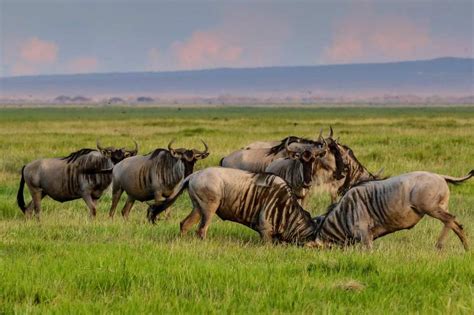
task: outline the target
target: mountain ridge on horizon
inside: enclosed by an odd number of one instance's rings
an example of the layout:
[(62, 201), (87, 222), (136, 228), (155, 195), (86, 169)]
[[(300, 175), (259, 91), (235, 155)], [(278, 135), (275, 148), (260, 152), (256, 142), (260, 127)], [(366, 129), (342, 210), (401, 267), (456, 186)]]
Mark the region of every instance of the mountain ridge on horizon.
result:
[(417, 94), (422, 95), (472, 95), (474, 90), (474, 58), (441, 57), (433, 59), (372, 63), (361, 63), (301, 66), (279, 66), (248, 68), (222, 68), (191, 70), (152, 72), (154, 71), (74, 74), (58, 74), (31, 76), (0, 77), (0, 97), (18, 97), (26, 95), (42, 98), (66, 94), (92, 97), (100, 95), (120, 96), (129, 95), (147, 95), (152, 96), (173, 95), (198, 96), (238, 95), (256, 96), (261, 95), (298, 95), (302, 94), (337, 95)]

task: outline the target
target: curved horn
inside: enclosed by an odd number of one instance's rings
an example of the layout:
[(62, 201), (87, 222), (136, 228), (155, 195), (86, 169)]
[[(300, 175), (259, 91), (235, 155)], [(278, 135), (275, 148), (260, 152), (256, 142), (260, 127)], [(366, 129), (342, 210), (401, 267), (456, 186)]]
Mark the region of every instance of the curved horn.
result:
[(333, 136), (333, 129), (331, 125), (330, 128), (330, 132), (328, 138), (332, 138)]
[(135, 146), (134, 150), (129, 150), (129, 152), (132, 152), (136, 154), (138, 151), (139, 147), (137, 142), (133, 139), (131, 140), (134, 142)]
[(105, 149), (101, 146), (99, 139), (96, 139), (96, 144), (97, 148), (101, 151)]
[(294, 151), (289, 148), (289, 139), (288, 137), (285, 143), (285, 148), (287, 152), (288, 153), (290, 158), (294, 159), (298, 158), (298, 156), (297, 152)]
[(169, 143), (168, 145), (168, 149), (170, 152), (174, 152), (174, 150), (171, 146), (174, 142), (176, 139), (172, 139)]
[(293, 151), (289, 149), (289, 137), (288, 137), (285, 143), (285, 149), (289, 152), (293, 152)]
[(202, 152), (199, 153), (203, 154), (207, 154), (209, 150), (208, 149), (208, 145), (201, 139), (200, 139), (203, 144), (205, 148), (206, 149)]
[(321, 128), (320, 131), (318, 138), (319, 139), (317, 140), (322, 142), (322, 140), (324, 140), (322, 136), (323, 130), (323, 128)]

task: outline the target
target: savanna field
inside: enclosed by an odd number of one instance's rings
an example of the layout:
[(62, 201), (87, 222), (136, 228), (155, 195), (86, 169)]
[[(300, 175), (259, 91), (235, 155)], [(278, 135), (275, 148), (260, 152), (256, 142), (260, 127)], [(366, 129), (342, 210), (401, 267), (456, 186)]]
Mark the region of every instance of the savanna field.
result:
[[(222, 157), (255, 140), (278, 140), (290, 135), (315, 138), (323, 127), (326, 135), (331, 124), (340, 142), (351, 146), (360, 162), (374, 173), (384, 166), (384, 175), (395, 175), (416, 170), (425, 170), (453, 176), (463, 176), (474, 168), (474, 107), (452, 108), (209, 108), (123, 108), (0, 108), (0, 313), (251, 313), (384, 314), (388, 313), (447, 314), (474, 314), (474, 253), (465, 251), (452, 231), (442, 253), (433, 247), (443, 226), (438, 220), (426, 217), (412, 229), (398, 232), (376, 240), (372, 252), (359, 248), (318, 250), (287, 245), (264, 245), (257, 233), (246, 227), (214, 217), (206, 241), (201, 241), (194, 233), (179, 237), (179, 223), (191, 210), (191, 204), (185, 192), (172, 207), (169, 216), (152, 225), (146, 221), (146, 204), (136, 202), (127, 223), (119, 215), (125, 199), (124, 193), (114, 221), (107, 218), (112, 196), (109, 189), (99, 202), (97, 219), (91, 222), (85, 203), (81, 200), (61, 204), (45, 197), (40, 221), (26, 220), (15, 203), (21, 167), (33, 159), (64, 156), (81, 148), (94, 148), (97, 138), (105, 145), (133, 147), (132, 138), (140, 144), (139, 154), (145, 154), (159, 147), (165, 147), (171, 139), (176, 138), (175, 147), (195, 147), (202, 150), (201, 138), (208, 143), (211, 154), (208, 158), (197, 162), (195, 170), (217, 165)], [(474, 244), (474, 178), (459, 186), (451, 186), (450, 211), (463, 223), (472, 248)], [(311, 196), (307, 209), (312, 215), (323, 214), (330, 201), (327, 193), (317, 192)], [(25, 188), (25, 201), (32, 200)]]

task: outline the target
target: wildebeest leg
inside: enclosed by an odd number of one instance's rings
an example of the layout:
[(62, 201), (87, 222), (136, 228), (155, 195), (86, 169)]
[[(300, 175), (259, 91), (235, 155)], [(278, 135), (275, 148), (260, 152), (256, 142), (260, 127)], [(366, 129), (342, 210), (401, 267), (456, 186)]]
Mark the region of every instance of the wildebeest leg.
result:
[(96, 200), (94, 200), (90, 194), (88, 194), (83, 196), (83, 199), (88, 207), (90, 211), (90, 216), (92, 219), (96, 217)]
[(271, 225), (268, 222), (265, 217), (265, 215), (262, 211), (259, 216), (258, 231), (263, 241), (267, 243), (271, 242), (273, 240), (272, 235), (273, 230)]
[(25, 215), (27, 219), (31, 218), (33, 209), (34, 209), (34, 206), (33, 201), (30, 201), (26, 207), (25, 211)]
[(360, 228), (359, 233), (361, 240), (361, 242), (367, 250), (372, 250), (373, 244), (373, 238), (372, 234), (368, 228), (366, 227), (362, 227), (364, 228)]
[(123, 189), (119, 186), (114, 185), (113, 187), (112, 198), (112, 202), (111, 207), (109, 211), (109, 217), (112, 218), (114, 217), (115, 211), (118, 204), (120, 200), (120, 198), (123, 192)]
[(443, 222), (444, 226), (438, 239), (436, 246), (439, 250), (443, 248), (445, 239), (449, 230), (452, 229), (456, 234), (462, 243), (467, 252), (469, 248), (466, 236), (465, 236), (462, 225), (454, 218), (456, 217), (445, 210), (440, 208), (438, 210), (430, 212), (427, 212), (427, 214)]
[(42, 191), (40, 190), (31, 190), (32, 202), (34, 210), (35, 215), (38, 220), (40, 219), (41, 207), (41, 201), (43, 197)]
[(195, 207), (191, 212), (185, 219), (180, 222), (180, 231), (181, 235), (183, 235), (187, 233), (191, 227), (197, 223), (201, 218), (201, 213), (199, 209), (200, 208)]
[[(156, 217), (160, 214), (160, 219), (168, 219), (170, 216), (171, 211), (169, 210), (171, 209), (170, 207), (166, 209), (166, 210), (158, 212), (153, 213), (153, 222), (156, 221)], [(156, 193), (154, 198), (155, 204), (161, 204), (167, 201), (167, 198), (165, 197), (160, 193)]]
[(122, 210), (122, 217), (123, 215), (124, 219), (128, 219), (129, 214), (132, 207), (135, 201), (135, 199), (134, 199), (129, 196), (128, 196), (127, 200)]
[(211, 222), (213, 216), (217, 210), (219, 206), (218, 204), (213, 204), (211, 203), (206, 205), (206, 207), (199, 207), (201, 216), (201, 219), (199, 227), (197, 232), (198, 236), (202, 239), (206, 238), (208, 228)]

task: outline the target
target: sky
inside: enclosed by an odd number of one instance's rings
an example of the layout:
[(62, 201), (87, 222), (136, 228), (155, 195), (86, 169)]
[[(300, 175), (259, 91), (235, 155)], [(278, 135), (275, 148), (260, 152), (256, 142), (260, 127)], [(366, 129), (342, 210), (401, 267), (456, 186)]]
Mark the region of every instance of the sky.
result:
[(473, 57), (474, 45), (473, 0), (386, 0), (246, 1), (178, 1), (47, 0), (0, 0), (0, 76), (111, 72), (188, 70), (227, 67), (251, 67), (379, 62), (426, 59), (448, 56), (461, 57)]

